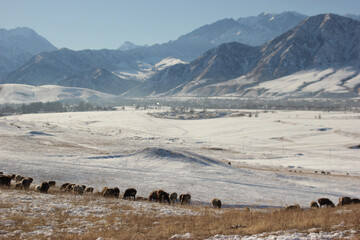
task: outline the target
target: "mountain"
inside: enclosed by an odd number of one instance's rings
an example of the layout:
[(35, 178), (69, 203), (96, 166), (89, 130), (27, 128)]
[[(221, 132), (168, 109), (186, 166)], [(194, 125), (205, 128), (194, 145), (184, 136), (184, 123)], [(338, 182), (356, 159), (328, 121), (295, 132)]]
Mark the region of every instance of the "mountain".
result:
[(259, 47), (255, 47), (233, 42), (235, 43), (224, 44), (211, 50), (210, 50), (197, 59), (188, 64), (180, 63), (160, 71), (139, 87), (128, 92), (127, 96), (135, 96), (163, 94), (165, 93), (170, 95), (183, 91), (192, 91), (203, 86), (228, 80), (247, 73), (252, 69), (259, 58), (260, 49)]
[[(60, 85), (85, 87), (114, 94), (122, 94), (126, 96), (161, 96), (165, 95), (192, 96), (237, 95), (246, 96), (262, 94), (270, 89), (264, 87), (259, 90), (258, 86), (264, 86), (264, 82), (283, 78), (304, 71), (313, 71), (315, 75), (334, 67), (334, 73), (346, 72), (346, 78), (341, 78), (340, 85), (347, 86), (344, 91), (355, 93), (358, 89), (357, 76), (360, 49), (359, 44), (359, 21), (332, 14), (325, 14), (309, 17), (293, 28), (260, 46), (250, 46), (237, 42), (219, 44), (224, 41), (245, 39), (253, 31), (258, 33), (258, 40), (270, 35), (266, 33), (280, 31), (294, 24), (305, 16), (292, 12), (287, 12), (280, 14), (261, 14), (256, 17), (241, 18), (237, 20), (229, 19), (224, 19), (212, 24), (204, 26), (173, 41), (144, 48), (138, 48), (126, 51), (114, 50), (92, 50), (74, 51), (67, 49), (61, 49), (57, 51), (40, 53), (29, 60), (25, 65), (8, 75), (0, 82), (5, 83), (18, 83), (34, 85), (56, 84)], [(169, 54), (183, 58), (192, 58), (201, 51), (205, 51), (201, 56), (187, 64), (177, 58), (169, 58)], [(309, 80), (302, 84), (296, 83), (300, 87), (294, 92), (309, 89)], [(321, 96), (320, 90), (312, 95)], [(339, 94), (343, 96), (353, 96), (353, 94)], [(221, 45), (206, 50), (206, 49), (217, 44)], [(334, 77), (342, 74), (328, 74)], [(314, 77), (318, 83), (323, 80)], [(239, 26), (243, 27), (239, 33)], [(347, 71), (341, 69), (352, 69)]]
[(279, 14), (262, 13), (255, 17), (255, 16), (243, 18), (239, 18), (238, 20), (230, 19), (223, 19), (212, 24), (203, 26), (186, 35), (182, 36), (178, 39), (180, 41), (186, 39), (199, 39), (215, 46), (225, 43), (234, 42), (238, 42), (253, 46), (259, 46), (269, 41), (288, 30), (294, 27), (307, 18), (307, 16), (294, 12), (284, 12)]
[(346, 14), (343, 16), (351, 18), (355, 20), (360, 21), (360, 15), (350, 14)]
[(140, 83), (138, 82), (121, 78), (106, 70), (99, 67), (95, 69), (85, 72), (79, 73), (73, 76), (68, 77), (56, 83), (61, 86), (76, 87), (85, 88), (107, 93), (118, 95), (127, 91), (137, 86)]
[[(360, 85), (358, 68), (360, 60), (360, 22), (344, 17), (332, 14), (323, 14), (308, 18), (299, 25), (260, 47), (252, 47), (237, 43), (224, 44), (207, 52), (197, 59), (187, 64), (179, 64), (163, 70), (155, 75), (136, 91), (130, 91), (129, 94), (178, 95), (202, 96), (232, 94), (247, 95), (250, 89), (264, 82), (288, 76), (304, 70), (312, 70), (319, 72), (332, 68), (328, 76), (337, 77), (336, 85), (343, 85), (350, 84), (346, 90), (357, 94)], [(346, 67), (352, 67), (349, 74), (332, 74), (336, 72), (348, 72), (340, 69), (350, 69)], [(309, 83), (305, 81), (297, 88), (301, 90), (308, 87)], [(326, 76), (319, 79), (314, 76), (318, 85)]]
[[(92, 73), (95, 69), (100, 68), (111, 73), (115, 73), (121, 79), (126, 80), (143, 81), (152, 76), (161, 70), (155, 65), (166, 59), (180, 59), (180, 61), (195, 59), (203, 53), (227, 41), (242, 40), (238, 37), (248, 36), (249, 40), (258, 38), (249, 36), (259, 31), (255, 30), (251, 33), (245, 29), (257, 26), (256, 29), (268, 29), (266, 32), (267, 37), (261, 36), (262, 39), (270, 39), (276, 36), (280, 30), (280, 32), (301, 21), (306, 16), (291, 12), (287, 12), (280, 14), (261, 14), (256, 17), (235, 20), (231, 19), (224, 19), (208, 25), (199, 28), (188, 34), (181, 36), (177, 40), (162, 44), (157, 44), (150, 47), (140, 47), (127, 41), (121, 48), (125, 51), (115, 50), (93, 50), (73, 51), (65, 48), (56, 51), (39, 53), (17, 69), (1, 79), (0, 83), (17, 83), (35, 85), (59, 84), (68, 86), (89, 87), (92, 89), (96, 86), (99, 90), (115, 94), (115, 89), (121, 90), (117, 88), (111, 88), (111, 83), (108, 89), (97, 84), (90, 83), (85, 85), (85, 79), (89, 80)], [(8, 61), (0, 57), (0, 64), (4, 66), (8, 66)], [(119, 79), (114, 76), (112, 76), (106, 80), (112, 79), (117, 82)], [(244, 33), (239, 35), (240, 28)], [(285, 26), (277, 26), (282, 23)], [(169, 66), (169, 60), (165, 66)], [(172, 66), (175, 62), (170, 61)], [(280, 19), (286, 19), (281, 22)], [(262, 28), (260, 26), (267, 24)]]
[(145, 45), (137, 45), (132, 43), (132, 42), (127, 41), (123, 43), (118, 49), (118, 50), (125, 51), (132, 50), (138, 48), (145, 47), (145, 48), (149, 46)]
[(81, 72), (88, 76), (88, 72), (100, 67), (109, 71), (123, 69), (123, 70), (136, 69), (138, 64), (127, 54), (121, 51), (115, 50), (91, 50), (75, 51), (64, 48), (57, 51), (41, 53), (33, 57), (23, 66), (17, 70), (9, 74), (1, 83), (19, 83), (38, 86), (41, 85), (55, 85), (62, 81), (69, 78), (78, 77)]
[(157, 62), (164, 58), (171, 56), (172, 57), (179, 58), (185, 61), (192, 61), (208, 50), (224, 43), (234, 42), (238, 42), (254, 46), (259, 46), (292, 28), (308, 17), (295, 12), (284, 12), (279, 14), (272, 14), (262, 13), (255, 17), (240, 18), (237, 20), (230, 18), (220, 20), (211, 24), (202, 26), (187, 34), (181, 36), (177, 39), (163, 44), (156, 44), (152, 46), (129, 50), (130, 53), (148, 61)]
[(258, 65), (253, 71), (254, 77), (261, 79), (272, 79), (282, 77), (304, 69), (316, 68), (339, 67), (337, 66), (356, 64), (360, 59), (360, 22), (344, 17), (333, 14), (322, 14), (307, 19), (296, 27), (264, 45), (261, 51), (262, 57)]
[(32, 56), (41, 52), (52, 51), (56, 50), (57, 48), (44, 38), (36, 33), (34, 30), (27, 28), (17, 28), (9, 30), (0, 29), (0, 79), (4, 77), (5, 75), (26, 63)]

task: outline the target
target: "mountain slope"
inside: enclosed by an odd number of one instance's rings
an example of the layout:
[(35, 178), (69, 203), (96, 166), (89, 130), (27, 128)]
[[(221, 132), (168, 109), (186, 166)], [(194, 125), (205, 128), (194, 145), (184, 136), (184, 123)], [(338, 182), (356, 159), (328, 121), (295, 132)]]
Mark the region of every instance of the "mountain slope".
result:
[(18, 28), (9, 30), (0, 29), (0, 78), (4, 77), (5, 75), (26, 63), (32, 56), (41, 52), (49, 51), (53, 51), (57, 49), (51, 43), (31, 29), (27, 28)]
[(94, 70), (89, 71), (80, 73), (76, 75), (72, 76), (58, 82), (58, 85), (62, 86), (75, 87), (85, 88), (107, 93), (118, 95), (127, 91), (132, 88), (133, 88), (139, 84), (139, 82), (123, 79), (119, 77), (104, 69), (98, 67)]
[(290, 29), (294, 27), (306, 18), (307, 16), (294, 12), (285, 12), (278, 14), (270, 14), (262, 13), (255, 17), (240, 18), (236, 20), (230, 18), (217, 21), (213, 23), (202, 26), (187, 34), (181, 36), (177, 39), (163, 44), (158, 44), (148, 47), (142, 48), (138, 48), (128, 51), (133, 55), (157, 62), (164, 58), (171, 56), (186, 61), (191, 61), (204, 53), (208, 50), (224, 43), (234, 42), (238, 42), (254, 46), (258, 46), (272, 39)]
[(307, 19), (296, 27), (264, 45), (261, 51), (263, 55), (258, 65), (253, 71), (254, 77), (261, 79), (272, 79), (282, 77), (304, 69), (313, 68), (324, 68), (355, 64), (360, 60), (360, 22), (333, 14), (322, 14)]
[(254, 63), (259, 59), (259, 47), (253, 47), (233, 42), (235, 43), (224, 44), (211, 50), (210, 50), (197, 59), (188, 64), (178, 64), (160, 71), (153, 77), (148, 80), (141, 86), (127, 93), (127, 96), (137, 96), (153, 94), (166, 94), (170, 95), (181, 92), (190, 91), (206, 85), (223, 81), (245, 74), (254, 67)]
[(137, 67), (136, 62), (131, 59), (132, 58), (122, 51), (112, 50), (92, 50), (74, 51), (67, 49), (62, 49), (52, 52), (45, 52), (35, 56), (21, 68), (9, 74), (2, 82), (5, 83), (19, 83), (39, 86), (37, 85), (56, 84), (65, 79), (81, 73), (91, 71), (99, 67), (109, 70), (120, 69), (133, 69)]

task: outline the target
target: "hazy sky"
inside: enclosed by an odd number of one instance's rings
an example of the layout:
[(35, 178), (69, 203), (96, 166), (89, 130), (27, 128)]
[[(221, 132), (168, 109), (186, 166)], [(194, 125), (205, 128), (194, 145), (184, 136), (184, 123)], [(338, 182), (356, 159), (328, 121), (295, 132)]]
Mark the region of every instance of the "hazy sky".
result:
[(360, 0), (126, 0), (57, 0), (0, 0), (0, 28), (11, 29), (17, 27), (28, 27), (33, 29), (48, 40), (58, 48), (65, 47), (76, 50), (85, 49), (99, 49), (106, 48), (113, 49), (117, 48), (125, 41), (130, 41), (136, 44), (147, 44), (162, 43), (176, 39), (181, 35), (185, 34), (203, 25), (211, 23), (224, 18), (232, 18), (236, 19), (240, 17), (255, 16), (262, 12), (279, 13), (285, 11), (295, 11), (308, 15), (313, 15), (330, 12), (342, 15), (346, 13), (360, 14)]

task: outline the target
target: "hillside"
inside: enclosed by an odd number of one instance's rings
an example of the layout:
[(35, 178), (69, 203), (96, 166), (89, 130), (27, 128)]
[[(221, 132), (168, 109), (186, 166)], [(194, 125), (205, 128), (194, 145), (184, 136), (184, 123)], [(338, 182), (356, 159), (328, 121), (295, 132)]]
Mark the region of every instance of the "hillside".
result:
[(17, 84), (0, 84), (0, 104), (19, 104), (35, 102), (52, 102), (56, 101), (71, 102), (88, 101), (94, 103), (100, 103), (109, 101), (116, 96), (104, 93), (82, 88), (78, 88), (64, 87), (53, 85), (33, 86), (29, 85)]

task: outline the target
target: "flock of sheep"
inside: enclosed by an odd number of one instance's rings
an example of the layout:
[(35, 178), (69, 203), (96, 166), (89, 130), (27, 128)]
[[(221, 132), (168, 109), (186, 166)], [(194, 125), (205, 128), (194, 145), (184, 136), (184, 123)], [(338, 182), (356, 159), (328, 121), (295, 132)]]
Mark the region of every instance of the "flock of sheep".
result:
[[(153, 191), (149, 194), (148, 198), (136, 196), (137, 190), (133, 188), (127, 188), (123, 195), (123, 199), (145, 200), (163, 203), (175, 203), (179, 201), (182, 204), (190, 204), (191, 199), (191, 195), (187, 193), (185, 194), (181, 194), (178, 200), (178, 194), (174, 192), (170, 194), (162, 190)], [(30, 188), (31, 183), (33, 182), (33, 178), (19, 175), (3, 175), (3, 172), (0, 172), (0, 186), (11, 187), (11, 181), (14, 180), (16, 189), (22, 189), (26, 190)], [(79, 195), (86, 193), (93, 194), (94, 192), (94, 188), (83, 185), (69, 183), (65, 183), (60, 186), (60, 191), (73, 193)], [(311, 208), (331, 207), (335, 207), (335, 205), (329, 198), (320, 198), (317, 202), (313, 201), (309, 204)], [(94, 193), (106, 197), (110, 197), (119, 198), (120, 194), (120, 190), (116, 187), (112, 188), (104, 187), (101, 192)], [(35, 186), (35, 190), (44, 193), (48, 193), (48, 190), (56, 185), (56, 181), (48, 181)], [(341, 206), (353, 204), (360, 204), (360, 198), (340, 197), (339, 202), (337, 206)], [(222, 204), (220, 199), (212, 199), (211, 204), (216, 208), (221, 208)], [(285, 207), (285, 210), (300, 209), (300, 205), (297, 204)]]
[[(326, 198), (320, 198), (316, 201), (312, 201), (310, 204), (310, 208), (329, 207), (335, 207), (335, 205), (330, 199)], [(344, 197), (340, 197), (339, 200), (339, 204), (338, 202), (337, 206), (343, 206), (353, 204), (360, 204), (360, 199), (356, 198)], [(298, 209), (300, 209), (300, 205), (296, 204), (295, 205), (291, 205), (286, 207), (287, 210)]]
[[(178, 200), (178, 194), (174, 192), (170, 194), (162, 190), (152, 191), (148, 197), (149, 198), (141, 197), (136, 197), (137, 190), (133, 188), (128, 188), (130, 189), (126, 189), (123, 195), (123, 199), (144, 200), (159, 202), (175, 203), (179, 201), (182, 204), (190, 204), (191, 199), (191, 195), (187, 193), (185, 194), (181, 194)], [(15, 188), (18, 189), (28, 190), (30, 188), (30, 184), (33, 182), (33, 178), (14, 174), (10, 175), (4, 175), (0, 171), (0, 186), (11, 187), (11, 181), (14, 180), (15, 182)], [(60, 191), (73, 193), (77, 195), (81, 195), (85, 193), (94, 194), (94, 187), (87, 187), (84, 185), (69, 183), (65, 183), (60, 186)], [(104, 197), (110, 197), (119, 198), (120, 194), (120, 191), (118, 187), (112, 188), (104, 187), (101, 192), (95, 193)], [(48, 190), (56, 185), (56, 181), (48, 181), (35, 186), (35, 190), (44, 193), (48, 193)], [(214, 206), (221, 208), (221, 201), (215, 198), (213, 201)]]

